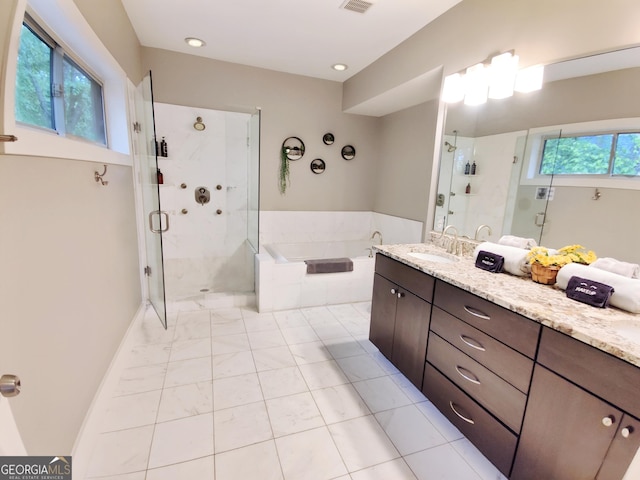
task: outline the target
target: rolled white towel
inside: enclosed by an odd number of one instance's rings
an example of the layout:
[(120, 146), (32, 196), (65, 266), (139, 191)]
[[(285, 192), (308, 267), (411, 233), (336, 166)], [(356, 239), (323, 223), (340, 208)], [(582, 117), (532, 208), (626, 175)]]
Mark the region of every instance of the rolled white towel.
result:
[(571, 263), (562, 267), (558, 272), (556, 285), (561, 289), (565, 290), (569, 281), (572, 276), (577, 276), (609, 285), (615, 289), (610, 299), (609, 304), (618, 308), (634, 313), (640, 313), (640, 279), (634, 279), (610, 272), (582, 264), (575, 263)]
[(536, 240), (532, 238), (527, 238), (510, 235), (504, 235), (498, 240), (498, 244), (526, 249), (530, 249), (533, 247), (537, 246)]
[(622, 261), (612, 258), (606, 257), (599, 258), (590, 265), (592, 267), (618, 274), (631, 278), (640, 278), (640, 265)]
[(508, 273), (519, 276), (526, 276), (530, 274), (531, 269), (527, 258), (528, 250), (516, 247), (498, 244), (491, 242), (483, 242), (476, 247), (474, 251), (474, 258), (477, 258), (479, 251), (485, 251), (501, 255), (504, 259), (504, 264), (503, 269)]

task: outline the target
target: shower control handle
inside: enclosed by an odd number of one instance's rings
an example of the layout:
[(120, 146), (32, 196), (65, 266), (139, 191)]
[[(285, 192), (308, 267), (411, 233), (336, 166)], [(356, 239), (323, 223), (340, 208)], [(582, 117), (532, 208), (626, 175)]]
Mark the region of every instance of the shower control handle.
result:
[(203, 206), (208, 203), (210, 202), (211, 193), (210, 193), (209, 189), (203, 186), (199, 187), (196, 187), (195, 192), (195, 201), (199, 204)]

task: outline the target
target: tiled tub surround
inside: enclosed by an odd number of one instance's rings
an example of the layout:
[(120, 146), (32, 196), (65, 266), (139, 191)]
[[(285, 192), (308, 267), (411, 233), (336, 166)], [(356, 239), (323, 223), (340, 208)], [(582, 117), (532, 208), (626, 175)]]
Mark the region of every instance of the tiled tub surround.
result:
[[(305, 307), (366, 301), (370, 300), (373, 282), (374, 260), (367, 249), (380, 242), (380, 237), (370, 239), (374, 231), (382, 232), (382, 242), (416, 242), (421, 240), (423, 226), (421, 222), (370, 212), (283, 212), (265, 211), (260, 213), (260, 252), (256, 257), (256, 300), (259, 312), (265, 312)], [(270, 253), (265, 246), (283, 244), (297, 244), (301, 249), (306, 246), (313, 250), (315, 246), (331, 243), (336, 244), (341, 242), (351, 245), (360, 244), (359, 250), (350, 255), (354, 263), (353, 272), (307, 275), (305, 261), (285, 262)]]
[(421, 252), (442, 254), (443, 249), (431, 244), (400, 244), (374, 247), (375, 250), (403, 263), (524, 316), (640, 367), (640, 344), (626, 338), (616, 333), (614, 328), (617, 322), (640, 321), (640, 315), (631, 314), (614, 308), (599, 309), (568, 299), (565, 292), (552, 286), (543, 285), (533, 282), (529, 277), (518, 277), (507, 274), (495, 274), (476, 268), (472, 256), (463, 256), (455, 263), (434, 263), (407, 256), (412, 252)]
[[(164, 264), (167, 299), (175, 301), (202, 295), (200, 291), (207, 288), (209, 292), (253, 292), (254, 274), (253, 252), (247, 243), (248, 123), (251, 115), (158, 103), (154, 104), (157, 138), (165, 137), (168, 144), (168, 157), (159, 157), (159, 165), (164, 177), (164, 184), (160, 186), (161, 209), (169, 214), (170, 229), (163, 235)], [(195, 201), (195, 188), (205, 186), (211, 193), (210, 202), (202, 206)], [(193, 123), (198, 115), (206, 125), (205, 131), (194, 130)]]

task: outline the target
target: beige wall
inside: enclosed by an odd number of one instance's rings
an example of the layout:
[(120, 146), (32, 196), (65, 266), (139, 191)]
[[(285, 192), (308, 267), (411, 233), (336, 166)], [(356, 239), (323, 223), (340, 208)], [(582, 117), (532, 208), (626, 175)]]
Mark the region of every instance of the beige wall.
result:
[[(375, 118), (341, 113), (342, 83), (254, 68), (156, 49), (143, 48), (143, 67), (152, 71), (155, 102), (225, 110), (251, 112), (257, 107), (262, 108), (261, 136), (260, 209), (265, 210), (360, 211), (372, 210), (374, 204), (377, 161), (379, 157), (378, 130), (379, 120)], [(304, 157), (290, 164), (290, 187), (284, 196), (278, 191), (279, 152), (283, 140), (290, 136), (297, 136), (305, 142), (306, 150)], [(326, 163), (326, 172), (317, 176), (310, 171), (309, 164), (313, 158), (322, 158)], [(349, 143), (356, 148), (356, 158), (350, 161), (343, 160), (340, 155), (341, 147)], [(325, 132), (333, 133), (336, 140), (330, 147), (323, 144), (322, 137)]]
[[(131, 167), (110, 165), (106, 178), (110, 184), (104, 188), (94, 181), (94, 170), (103, 168), (99, 156), (92, 158), (95, 162), (25, 156), (0, 155), (0, 266), (0, 337), (3, 341), (0, 351), (0, 373), (16, 373), (22, 378), (22, 394), (9, 400), (29, 455), (70, 454), (80, 427), (98, 387), (125, 332), (141, 303), (132, 173)], [(9, 28), (15, 15), (23, 16), (24, 1), (4, 0), (0, 5), (0, 55), (3, 77), (8, 56)]]
[(102, 42), (120, 65), (134, 84), (138, 84), (144, 75), (141, 68), (141, 49), (139, 41), (123, 6), (120, 1), (108, 0), (73, 0), (80, 11)]
[(94, 171), (103, 165), (61, 159), (9, 156), (0, 156), (0, 222), (3, 232), (0, 242), (0, 273), (1, 336), (4, 340), (0, 353), (1, 371), (19, 374), (24, 385), (21, 395), (11, 400), (12, 408), (29, 454), (49, 455), (53, 452), (69, 454), (87, 410), (122, 337), (141, 302), (131, 167), (110, 165), (106, 177), (109, 186), (103, 187), (94, 181)]
[(640, 43), (640, 11), (635, 0), (542, 0), (464, 0), (391, 51), (344, 83), (344, 108), (351, 108), (392, 88), (401, 85), (443, 64), (445, 75), (458, 71), (498, 53), (513, 49), (518, 53), (523, 66), (556, 61), (596, 52), (600, 52)]
[(438, 106), (435, 100), (382, 117), (380, 139), (381, 143), (376, 188), (376, 195), (374, 211), (421, 221), (427, 218), (428, 199), (435, 137), (435, 125)]

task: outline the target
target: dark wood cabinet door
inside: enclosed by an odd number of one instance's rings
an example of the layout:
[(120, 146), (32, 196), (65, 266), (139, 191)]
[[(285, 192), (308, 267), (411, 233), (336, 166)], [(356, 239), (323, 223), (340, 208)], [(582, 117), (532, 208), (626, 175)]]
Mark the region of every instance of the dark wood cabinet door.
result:
[(396, 316), (395, 329), (392, 352), (392, 363), (415, 385), (420, 389), (422, 385), (426, 355), (427, 340), (431, 313), (431, 304), (423, 300), (419, 297), (401, 289), (396, 305)]
[(397, 294), (398, 286), (386, 279), (380, 275), (375, 274), (373, 288), (369, 339), (380, 351), (386, 357), (391, 360), (392, 353), (395, 323)]
[(611, 444), (622, 417), (621, 412), (610, 405), (555, 374), (544, 367), (537, 365), (534, 370), (533, 380), (517, 453), (511, 477), (512, 480), (568, 479), (575, 480), (593, 480), (596, 476)]
[(613, 441), (608, 451), (603, 464), (596, 478), (598, 480), (618, 480), (622, 479), (640, 446), (640, 421), (630, 416), (625, 414), (620, 422)]

